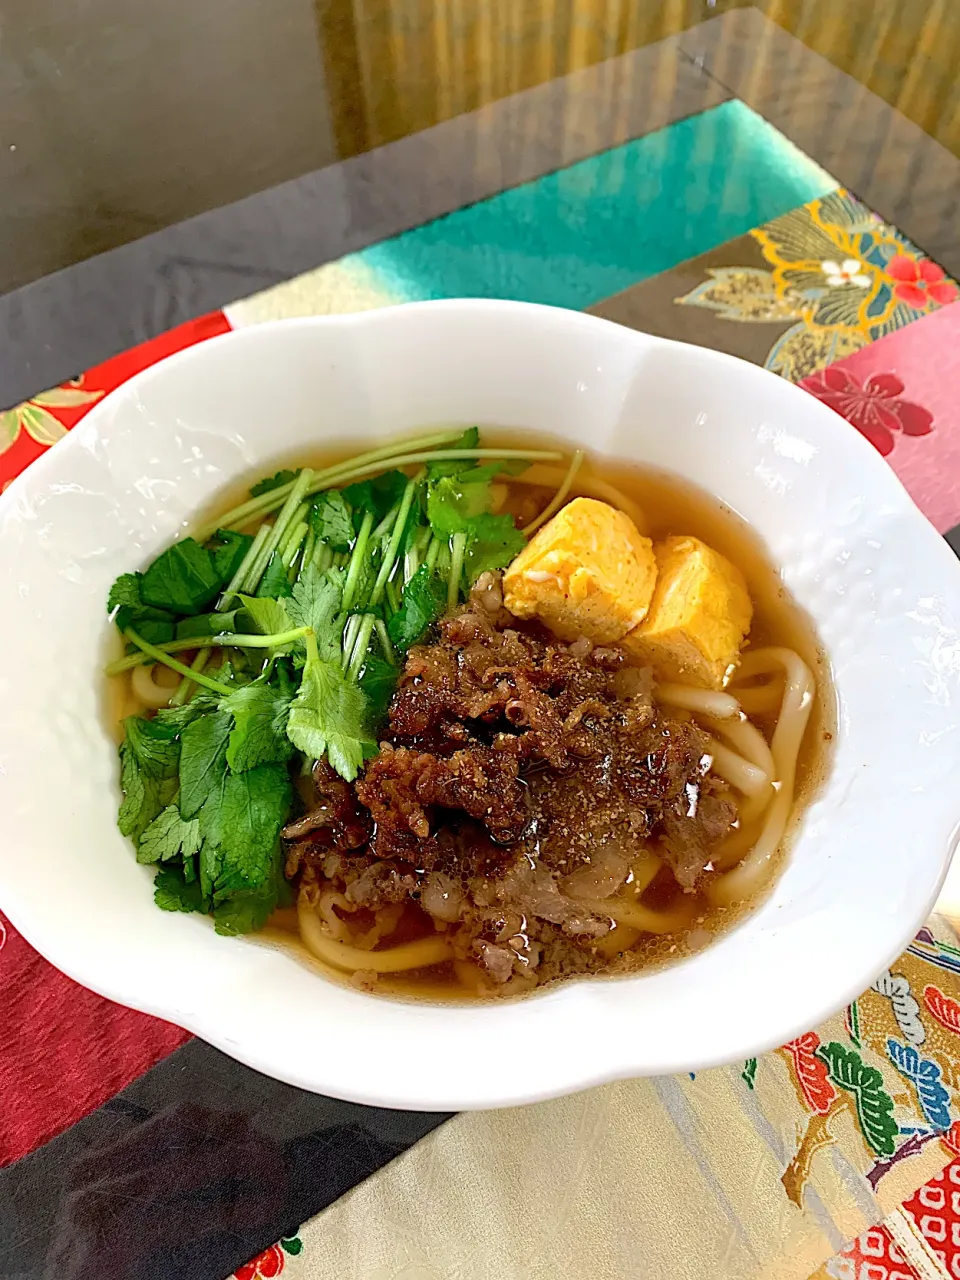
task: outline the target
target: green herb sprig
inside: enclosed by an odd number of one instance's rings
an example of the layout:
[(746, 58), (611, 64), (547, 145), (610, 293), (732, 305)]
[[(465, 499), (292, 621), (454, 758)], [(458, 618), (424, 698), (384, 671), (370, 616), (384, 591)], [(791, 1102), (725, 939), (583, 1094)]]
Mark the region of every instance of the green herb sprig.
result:
[(505, 567), (526, 544), (511, 515), (494, 513), (496, 478), (563, 456), (553, 451), (482, 448), (476, 428), (439, 431), (379, 448), (321, 470), (283, 470), (253, 486), (249, 500), (166, 549), (142, 572), (124, 573), (112, 587), (107, 603), (128, 650), (105, 669), (113, 677), (146, 662), (165, 664), (183, 677), (169, 706), (151, 717), (129, 716), (120, 750), (123, 799), (118, 820), (121, 831), (136, 843), (138, 861), (156, 867), (155, 900), (165, 910), (206, 912), (222, 934), (254, 930), (288, 897), (279, 836), (293, 809), (293, 776), (323, 759), (350, 782), (373, 754), (406, 650), (420, 642), (445, 610), (454, 609), (483, 571)]

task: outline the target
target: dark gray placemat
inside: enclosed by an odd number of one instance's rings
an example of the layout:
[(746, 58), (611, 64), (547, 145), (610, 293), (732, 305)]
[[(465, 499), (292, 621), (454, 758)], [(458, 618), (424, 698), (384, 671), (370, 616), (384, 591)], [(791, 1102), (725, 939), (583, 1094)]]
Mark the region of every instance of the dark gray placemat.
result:
[(0, 1277), (4, 1280), (168, 1280), (179, 1275), (194, 1280), (219, 1280), (281, 1237), (294, 1235), (303, 1223), (446, 1120), (447, 1114), (389, 1110), (341, 1102), (282, 1084), (247, 1068), (197, 1039), (183, 1046), (82, 1121), (0, 1173)]

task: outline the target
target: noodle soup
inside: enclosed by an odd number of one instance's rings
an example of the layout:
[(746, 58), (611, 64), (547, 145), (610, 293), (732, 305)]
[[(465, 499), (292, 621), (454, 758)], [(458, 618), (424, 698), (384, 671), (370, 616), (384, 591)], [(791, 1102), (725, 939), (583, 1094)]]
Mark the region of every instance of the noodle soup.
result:
[[(217, 605), (230, 624), (190, 647), (188, 634), (123, 659), (115, 695), (184, 741), (160, 814), (136, 838), (144, 862), (172, 847), (184, 871), (171, 890), (157, 887), (159, 905), (211, 911), (220, 929), (291, 947), (328, 976), (376, 993), (445, 1000), (509, 999), (572, 977), (622, 975), (673, 961), (703, 948), (761, 900), (777, 876), (794, 823), (824, 774), (834, 723), (828, 674), (816, 637), (750, 530), (717, 500), (670, 476), (614, 461), (569, 456), (553, 440), (486, 433), (473, 458), (442, 460), (442, 442), (391, 460), (402, 479), (380, 502), (336, 480), (351, 465), (336, 453), (312, 461), (311, 473), (332, 474), (339, 499), (303, 510), (312, 494), (298, 495), (291, 528), (270, 552), (276, 594), (252, 595), (230, 583)], [(270, 914), (258, 916), (246, 885), (234, 880), (233, 914), (218, 918), (217, 883), (230, 884), (209, 852), (217, 825), (194, 786), (194, 723), (222, 741), (223, 786), (256, 776), (284, 790)], [(305, 692), (314, 656), (295, 633), (310, 624), (321, 641), (316, 672), (334, 659), (323, 629), (336, 631), (336, 658), (348, 681), (336, 697), (350, 700), (353, 680), (376, 711), (377, 722), (355, 760)], [(262, 761), (237, 731), (268, 705), (291, 716), (293, 749)], [(651, 637), (648, 610), (664, 612), (693, 570), (671, 567), (667, 552), (703, 565), (700, 595), (677, 626)], [(712, 678), (709, 628), (730, 627), (739, 582), (749, 597), (749, 626), (721, 677)], [(290, 502), (266, 525), (256, 486), (252, 497), (220, 520), (263, 549)], [(514, 571), (539, 543), (597, 588), (578, 613), (565, 569)], [(624, 556), (602, 566), (603, 548), (626, 528), (632, 579), (617, 582)], [(692, 668), (664, 666), (667, 642), (704, 644)], [(172, 808), (180, 824), (164, 844), (153, 829)], [(323, 574), (341, 594), (325, 613), (318, 604)], [(358, 569), (358, 552), (377, 546), (371, 566)], [(223, 527), (211, 516), (197, 541)], [(592, 546), (588, 517), (602, 522)]]

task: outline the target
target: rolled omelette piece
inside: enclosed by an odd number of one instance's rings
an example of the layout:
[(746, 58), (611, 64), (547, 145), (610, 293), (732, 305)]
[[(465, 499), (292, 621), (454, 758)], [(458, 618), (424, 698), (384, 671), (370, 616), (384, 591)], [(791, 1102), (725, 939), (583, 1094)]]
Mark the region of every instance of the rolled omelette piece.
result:
[(651, 540), (640, 533), (629, 517), (603, 501), (580, 497), (569, 502), (537, 532), (504, 573), (504, 601), (507, 608), (520, 618), (538, 617), (556, 636), (569, 641), (584, 637), (602, 645), (617, 642), (646, 617), (654, 591), (657, 567)]
[(619, 642), (634, 664), (651, 666), (658, 679), (720, 690), (738, 662), (741, 646), (751, 627), (753, 608), (743, 576), (738, 568), (698, 538), (672, 535), (653, 547), (658, 567), (656, 587), (646, 618)]

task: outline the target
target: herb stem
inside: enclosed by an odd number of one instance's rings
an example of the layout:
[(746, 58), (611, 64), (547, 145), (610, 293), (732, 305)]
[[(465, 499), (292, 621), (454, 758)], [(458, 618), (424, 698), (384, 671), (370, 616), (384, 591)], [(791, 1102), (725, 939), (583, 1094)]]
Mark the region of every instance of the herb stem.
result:
[(396, 666), (397, 662), (396, 654), (390, 639), (385, 622), (380, 618), (376, 618), (375, 623), (375, 629), (386, 659), (391, 665)]
[(304, 542), (302, 558), (298, 576), (303, 573), (304, 569), (313, 562), (314, 552), (316, 545), (316, 535), (312, 529), (309, 529)]
[(459, 600), (460, 585), (466, 546), (466, 533), (458, 532), (453, 535), (451, 542), (451, 564), (448, 582), (447, 603), (447, 611), (452, 611), (456, 606)]
[[(229, 583), (221, 595), (215, 607), (215, 612), (225, 612), (232, 599), (238, 594), (246, 577), (270, 533), (271, 526), (265, 522), (257, 532), (251, 544)], [(173, 705), (181, 705), (190, 700), (194, 682), (185, 677), (179, 684), (171, 701)], [(197, 654), (192, 665), (193, 669), (202, 671), (210, 657), (210, 648), (203, 648)]]
[(391, 615), (399, 610), (400, 606), (400, 597), (396, 586), (393, 580), (388, 580), (385, 589), (385, 593), (387, 602)]
[(293, 483), (292, 487), (267, 537), (254, 560), (244, 581), (244, 590), (246, 594), (255, 594), (257, 588), (273, 554), (290, 531), (291, 526), (296, 523), (296, 514), (314, 476), (311, 469), (305, 468)]
[(384, 552), (383, 560), (370, 597), (370, 603), (375, 606), (380, 603), (385, 588), (394, 568), (405, 529), (407, 518), (422, 477), (418, 475), (408, 481), (394, 519), (390, 540)]
[(404, 557), (403, 576), (403, 586), (407, 584), (413, 576), (421, 562), (421, 558), (430, 542), (431, 534), (429, 527), (421, 527), (415, 531)]
[(308, 531), (308, 525), (302, 521), (294, 527), (284, 544), (280, 554), (283, 565), (288, 570), (292, 567), (299, 553), (301, 546)]
[[(224, 633), (203, 638), (204, 647), (262, 648), (267, 649), (279, 647), (305, 637), (309, 627), (301, 627), (270, 635), (261, 635), (242, 633)], [(159, 645), (150, 645), (139, 636), (132, 641), (146, 654), (148, 653), (158, 661), (157, 655), (164, 655), (196, 648), (198, 642), (196, 637), (170, 641)], [(142, 664), (146, 659), (140, 655), (132, 654), (109, 664), (105, 669), (105, 674), (112, 676)], [(173, 669), (182, 669), (182, 673), (196, 681), (196, 674), (182, 663)]]
[[(348, 471), (338, 475), (334, 481), (337, 485), (388, 469), (396, 469), (411, 465), (437, 461), (472, 460), (485, 458), (503, 460), (515, 459), (531, 462), (555, 462), (563, 459), (563, 454), (557, 451), (513, 449), (475, 449), (436, 450), (400, 454), (376, 462), (359, 464), (356, 459)], [(308, 494), (314, 494), (327, 487), (331, 482), (320, 478), (319, 474), (311, 483)], [(222, 520), (219, 527), (226, 527)]]
[(308, 664), (319, 664), (319, 655), (318, 648), (314, 631), (309, 627), (304, 629), (305, 633), (304, 638)]
[(425, 563), (432, 574), (436, 565), (441, 547), (441, 541), (432, 535), (425, 558)]
[[(377, 464), (386, 459), (390, 459), (404, 450), (426, 450), (457, 441), (463, 433), (461, 427), (409, 439), (401, 446), (396, 442), (364, 453), (316, 473), (315, 480), (319, 489), (331, 487), (340, 472), (351, 467)], [(280, 506), (293, 488), (296, 481), (291, 481), (285, 484), (247, 501), (229, 512), (214, 525), (205, 526), (194, 535), (198, 541), (204, 542), (219, 528), (248, 523), (257, 516), (266, 514)], [(389, 469), (384, 462), (381, 469)]]
[(346, 580), (344, 587), (341, 607), (343, 612), (348, 612), (352, 604), (358, 583), (360, 573), (373, 526), (374, 514), (369, 511), (364, 514), (363, 520), (351, 553)]
[(393, 527), (394, 520), (399, 509), (399, 504), (396, 504), (388, 511), (373, 532), (373, 537), (380, 537)]
[(370, 640), (376, 620), (375, 615), (365, 613), (362, 617), (353, 646), (352, 654), (347, 671), (348, 677), (356, 680), (369, 646)]
[(348, 619), (344, 629), (343, 638), (342, 663), (344, 670), (348, 669), (356, 635), (360, 625), (360, 615), (355, 614)]
[[(190, 700), (195, 681), (191, 678), (184, 677), (178, 686), (171, 700), (171, 705), (177, 706), (182, 705)], [(199, 651), (191, 664), (191, 672), (203, 672), (212, 650), (205, 648)]]
[(213, 692), (226, 695), (233, 691), (230, 686), (214, 680), (198, 671), (194, 671), (188, 666), (146, 641), (130, 628), (123, 633), (128, 640), (142, 650), (144, 657), (141, 661), (152, 658)]
[(246, 576), (270, 533), (271, 525), (263, 524), (257, 532), (241, 563), (220, 598), (216, 606), (217, 611), (225, 611), (232, 597), (240, 591)]
[(576, 475), (584, 459), (584, 453), (583, 449), (577, 449), (574, 454), (566, 474), (560, 486), (552, 499), (545, 509), (527, 526), (522, 531), (525, 537), (529, 537), (540, 527), (548, 521), (561, 508), (569, 493)]
[[(310, 496), (335, 485), (339, 486), (387, 470), (436, 461), (463, 461), (479, 459), (503, 460), (516, 459), (532, 463), (562, 461), (564, 455), (558, 451), (511, 449), (483, 449), (479, 448), (423, 451), (386, 455), (378, 459), (365, 461), (360, 457), (327, 471), (315, 473), (301, 496)], [(215, 528), (204, 528), (193, 534), (197, 540), (204, 540), (219, 528), (231, 528), (249, 523), (256, 515), (264, 516), (279, 508), (291, 491), (288, 486), (281, 486), (229, 513), (220, 519)], [(300, 484), (301, 476), (294, 484)]]

